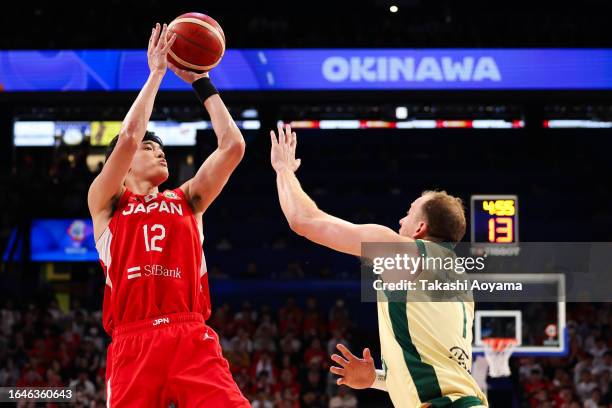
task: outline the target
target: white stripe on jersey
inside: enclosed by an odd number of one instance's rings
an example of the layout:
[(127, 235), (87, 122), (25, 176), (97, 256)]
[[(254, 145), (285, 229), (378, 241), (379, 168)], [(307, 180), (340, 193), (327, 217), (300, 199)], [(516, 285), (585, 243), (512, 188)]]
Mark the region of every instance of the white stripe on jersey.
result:
[(107, 382), (106, 404), (107, 408), (110, 408), (111, 394), (111, 385), (110, 378)]
[(110, 269), (112, 261), (110, 247), (111, 249), (112, 234), (108, 225), (96, 243), (96, 248), (99, 254), (99, 258), (102, 262), (106, 269), (106, 283), (112, 290), (112, 283), (110, 279)]

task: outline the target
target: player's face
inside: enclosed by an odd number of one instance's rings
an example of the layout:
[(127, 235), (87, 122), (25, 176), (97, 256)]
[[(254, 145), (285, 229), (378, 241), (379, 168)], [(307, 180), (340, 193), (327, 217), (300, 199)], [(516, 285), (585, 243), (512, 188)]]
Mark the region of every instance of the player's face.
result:
[(422, 210), (422, 207), (427, 197), (420, 197), (412, 203), (405, 216), (399, 222), (400, 226), (399, 235), (415, 238), (421, 238), (425, 236), (426, 230), (426, 225)]
[(149, 180), (154, 185), (159, 185), (168, 179), (169, 173), (164, 153), (160, 146), (156, 143), (151, 141), (143, 141), (133, 157), (130, 172), (134, 177), (140, 180)]

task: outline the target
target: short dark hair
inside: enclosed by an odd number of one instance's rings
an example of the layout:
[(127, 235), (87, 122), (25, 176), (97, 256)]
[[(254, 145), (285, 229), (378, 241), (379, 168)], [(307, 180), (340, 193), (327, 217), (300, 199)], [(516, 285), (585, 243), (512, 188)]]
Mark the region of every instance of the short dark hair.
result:
[(423, 212), (427, 221), (429, 231), (428, 235), (443, 241), (456, 243), (460, 241), (464, 235), (466, 230), (465, 208), (461, 199), (448, 194), (446, 191), (423, 191), (422, 196), (427, 198), (422, 207)]
[[(162, 140), (155, 133), (150, 131), (146, 131), (144, 136), (143, 141), (151, 141), (157, 143), (162, 149), (164, 146)], [(116, 146), (120, 135), (116, 135), (110, 142), (106, 150), (105, 155), (105, 162), (106, 162)]]

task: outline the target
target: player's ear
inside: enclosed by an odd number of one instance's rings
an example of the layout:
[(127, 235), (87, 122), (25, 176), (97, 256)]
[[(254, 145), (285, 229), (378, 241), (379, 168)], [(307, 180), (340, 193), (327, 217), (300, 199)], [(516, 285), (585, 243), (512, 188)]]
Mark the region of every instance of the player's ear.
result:
[(424, 238), (427, 236), (428, 232), (428, 227), (426, 223), (422, 221), (421, 221), (417, 224), (417, 228), (413, 234), (413, 238), (418, 239)]

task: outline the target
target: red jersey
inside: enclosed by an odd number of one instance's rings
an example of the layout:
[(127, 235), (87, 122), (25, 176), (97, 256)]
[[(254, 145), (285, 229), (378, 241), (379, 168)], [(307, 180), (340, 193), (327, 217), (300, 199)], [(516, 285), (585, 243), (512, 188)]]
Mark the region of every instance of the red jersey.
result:
[(202, 236), (193, 212), (185, 196), (180, 188), (149, 195), (137, 195), (126, 189), (119, 200), (108, 226), (96, 243), (97, 248), (106, 279), (103, 309), (103, 326), (111, 336), (115, 327), (122, 324), (174, 313), (189, 312), (202, 313), (206, 321), (210, 315), (210, 300), (205, 259), (202, 247)]

